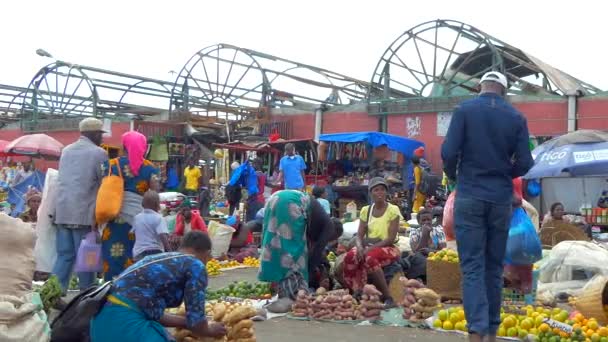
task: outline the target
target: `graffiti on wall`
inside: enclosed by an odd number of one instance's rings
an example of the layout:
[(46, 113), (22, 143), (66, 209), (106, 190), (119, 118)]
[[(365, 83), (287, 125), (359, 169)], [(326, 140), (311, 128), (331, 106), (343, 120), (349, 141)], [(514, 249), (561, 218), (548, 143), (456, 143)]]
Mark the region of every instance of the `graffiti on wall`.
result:
[(447, 135), (447, 133), (450, 123), (452, 116), (452, 112), (438, 112), (437, 115), (437, 136), (439, 136), (443, 137)]
[(406, 120), (407, 136), (410, 137), (416, 137), (421, 135), (421, 121), (420, 117), (415, 117), (409, 118), (409, 116)]

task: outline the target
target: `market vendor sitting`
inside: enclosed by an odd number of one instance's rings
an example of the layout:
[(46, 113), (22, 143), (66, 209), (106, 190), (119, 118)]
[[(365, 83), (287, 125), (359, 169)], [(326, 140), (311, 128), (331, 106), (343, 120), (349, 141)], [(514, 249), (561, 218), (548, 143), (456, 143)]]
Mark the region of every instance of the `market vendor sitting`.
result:
[(544, 218), (540, 229), (547, 227), (554, 227), (557, 225), (565, 223), (567, 224), (571, 224), (578, 227), (583, 230), (588, 237), (592, 237), (591, 231), (591, 227), (586, 223), (582, 217), (578, 217), (574, 215), (567, 215), (564, 205), (559, 202), (551, 204), (550, 211)]
[[(205, 311), (205, 293), (208, 282), (205, 264), (210, 257), (211, 243), (208, 235), (198, 231), (192, 231), (185, 234), (179, 252), (158, 254), (146, 257), (125, 270), (113, 283), (107, 302), (91, 322), (90, 332), (91, 342), (137, 342), (141, 341), (158, 342), (173, 341), (165, 327), (190, 329), (196, 336), (217, 338), (225, 335), (227, 329), (221, 324), (208, 322)], [(165, 313), (165, 309), (178, 307), (185, 302), (186, 313), (185, 317)]]
[(41, 203), (42, 195), (39, 191), (32, 187), (31, 187), (26, 194), (26, 204), (28, 209), (21, 213), (19, 217), (23, 222), (33, 223), (37, 223), (37, 214)]
[(201, 231), (207, 233), (207, 227), (204, 221), (200, 215), (198, 211), (193, 211), (190, 206), (190, 202), (186, 200), (183, 203), (181, 208), (176, 217), (175, 230), (175, 234), (178, 236), (183, 236), (191, 231)]
[(378, 177), (372, 179), (369, 184), (369, 190), (373, 200), (373, 204), (362, 208), (360, 215), (360, 223), (356, 239), (356, 246), (349, 251), (344, 258), (343, 273), (343, 279), (346, 285), (356, 293), (362, 290), (367, 283), (369, 279), (383, 295), (383, 299), (388, 306), (394, 305), (382, 268), (389, 265), (399, 258), (401, 253), (396, 245), (400, 219), (402, 218), (399, 208), (387, 201), (388, 186), (384, 179)]
[(419, 228), (410, 228), (410, 245), (413, 253), (420, 253), (428, 255), (428, 253), (437, 251), (446, 248), (446, 238), (442, 225), (433, 225), (433, 212), (429, 209), (426, 208), (419, 211), (417, 218), (419, 224)]

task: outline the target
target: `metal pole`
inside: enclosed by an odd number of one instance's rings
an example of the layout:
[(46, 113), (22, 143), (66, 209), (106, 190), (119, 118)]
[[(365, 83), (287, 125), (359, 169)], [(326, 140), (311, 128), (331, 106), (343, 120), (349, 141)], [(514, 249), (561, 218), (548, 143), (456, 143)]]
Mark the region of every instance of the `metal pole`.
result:
[(572, 132), (576, 131), (577, 127), (577, 98), (576, 94), (569, 94), (568, 97), (568, 103), (567, 126), (567, 132)]
[(380, 132), (387, 132), (387, 114), (388, 110), (386, 106), (386, 101), (390, 99), (390, 73), (389, 69), (390, 67), (388, 63), (387, 63), (383, 72), (384, 76), (383, 93), (383, 97), (382, 114), (379, 120), (379, 128)]
[(315, 109), (315, 124), (314, 139), (318, 144), (320, 135), (322, 132), (322, 123), (323, 109), (320, 107)]

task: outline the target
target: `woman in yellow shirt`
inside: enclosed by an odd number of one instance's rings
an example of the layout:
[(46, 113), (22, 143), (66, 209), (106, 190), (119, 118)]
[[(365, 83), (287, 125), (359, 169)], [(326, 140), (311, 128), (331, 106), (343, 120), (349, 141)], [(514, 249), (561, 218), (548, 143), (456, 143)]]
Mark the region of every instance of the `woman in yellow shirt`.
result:
[(368, 277), (376, 287), (383, 295), (383, 299), (388, 306), (393, 304), (382, 268), (392, 263), (400, 257), (400, 251), (396, 246), (399, 223), (402, 216), (398, 207), (387, 202), (388, 186), (382, 177), (370, 180), (369, 190), (373, 199), (373, 204), (362, 208), (360, 215), (360, 223), (356, 241), (356, 246), (347, 253), (344, 259), (343, 272), (343, 280), (349, 288), (356, 292), (360, 291), (367, 283)]

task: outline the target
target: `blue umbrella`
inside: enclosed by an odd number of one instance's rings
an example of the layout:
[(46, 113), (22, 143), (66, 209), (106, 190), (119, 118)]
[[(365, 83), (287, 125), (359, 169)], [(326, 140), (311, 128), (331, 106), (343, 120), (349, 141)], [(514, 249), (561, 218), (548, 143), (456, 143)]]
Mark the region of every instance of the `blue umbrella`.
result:
[(587, 176), (608, 175), (608, 142), (597, 142), (595, 143), (585, 143), (569, 144), (558, 146), (548, 144), (544, 144), (536, 148), (532, 153), (535, 158), (535, 164), (529, 172), (523, 177), (526, 179), (537, 179), (547, 177), (552, 177), (563, 176), (565, 172), (571, 176)]

